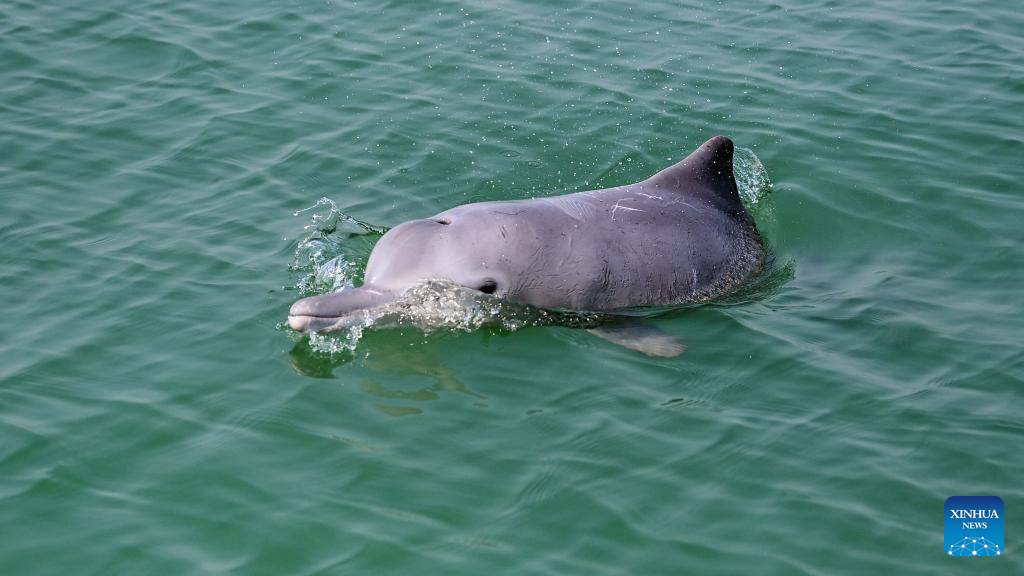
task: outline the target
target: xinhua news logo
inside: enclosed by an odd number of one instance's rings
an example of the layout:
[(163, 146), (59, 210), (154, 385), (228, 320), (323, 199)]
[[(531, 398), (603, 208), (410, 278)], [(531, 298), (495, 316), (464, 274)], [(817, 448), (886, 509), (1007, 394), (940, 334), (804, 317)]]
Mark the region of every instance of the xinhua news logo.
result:
[(946, 553), (950, 556), (1001, 556), (1004, 548), (1004, 504), (1001, 498), (993, 496), (954, 496), (947, 499), (945, 503), (944, 537)]

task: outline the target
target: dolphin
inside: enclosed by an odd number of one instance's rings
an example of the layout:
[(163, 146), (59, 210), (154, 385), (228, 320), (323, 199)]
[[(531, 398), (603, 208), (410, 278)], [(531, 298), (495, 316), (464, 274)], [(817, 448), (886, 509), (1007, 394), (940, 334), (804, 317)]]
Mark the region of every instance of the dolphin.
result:
[[(495, 297), (548, 309), (612, 312), (635, 308), (706, 302), (732, 293), (760, 270), (764, 259), (763, 242), (752, 217), (742, 204), (733, 173), (733, 142), (719, 135), (705, 142), (685, 159), (640, 182), (617, 187), (528, 200), (479, 202), (454, 207), (431, 217), (404, 222), (382, 235), (367, 261), (363, 286), (297, 300), (290, 309), (288, 323), (293, 330), (323, 332), (343, 328), (372, 311), (395, 301), (415, 285), (438, 279)], [(682, 352), (682, 344), (654, 328), (629, 322), (590, 330), (604, 339), (655, 356), (673, 356)]]

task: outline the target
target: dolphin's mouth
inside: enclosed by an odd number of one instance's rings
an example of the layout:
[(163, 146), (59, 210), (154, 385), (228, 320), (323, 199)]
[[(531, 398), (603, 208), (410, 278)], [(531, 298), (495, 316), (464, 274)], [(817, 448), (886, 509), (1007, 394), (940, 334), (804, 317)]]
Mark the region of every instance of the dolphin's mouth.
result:
[(369, 327), (418, 326), (426, 330), (441, 328), (472, 330), (489, 323), (502, 323), (502, 314), (518, 305), (490, 294), (483, 289), (471, 288), (447, 280), (435, 279), (417, 283), (401, 292), (376, 289), (372, 287), (349, 288), (339, 292), (301, 299), (293, 304), (288, 317), (288, 325), (295, 331), (322, 333)]
[(391, 293), (362, 287), (348, 289), (334, 293), (304, 298), (295, 302), (289, 312), (288, 323), (291, 328), (299, 332), (327, 332), (341, 330), (362, 323), (373, 316), (373, 310), (392, 302), (397, 298)]

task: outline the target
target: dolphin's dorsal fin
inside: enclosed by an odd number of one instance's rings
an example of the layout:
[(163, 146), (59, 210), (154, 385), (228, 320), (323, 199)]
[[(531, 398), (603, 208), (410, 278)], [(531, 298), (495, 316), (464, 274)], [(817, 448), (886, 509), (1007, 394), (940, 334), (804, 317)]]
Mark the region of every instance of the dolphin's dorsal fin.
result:
[(724, 136), (717, 136), (707, 141), (682, 161), (655, 174), (647, 182), (659, 188), (665, 188), (678, 191), (688, 191), (698, 187), (704, 188), (723, 201), (726, 205), (733, 208), (742, 206), (733, 172), (733, 158), (734, 146), (732, 141)]

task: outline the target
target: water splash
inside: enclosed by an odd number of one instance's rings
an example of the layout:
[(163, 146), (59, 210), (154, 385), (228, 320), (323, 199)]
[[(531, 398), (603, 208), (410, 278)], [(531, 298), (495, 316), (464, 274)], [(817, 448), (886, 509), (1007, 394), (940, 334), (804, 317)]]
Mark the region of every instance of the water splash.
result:
[[(323, 196), (313, 206), (293, 212), (294, 217), (315, 209), (310, 223), (303, 228), (307, 230), (315, 228), (320, 231), (335, 232), (339, 226), (349, 225), (357, 234), (374, 234), (381, 235), (387, 232), (388, 228), (383, 226), (377, 226), (357, 219), (339, 209), (334, 201)], [(326, 213), (321, 209), (327, 208)]]
[(734, 173), (739, 193), (745, 205), (749, 208), (756, 206), (764, 199), (768, 198), (772, 191), (772, 184), (768, 176), (767, 171), (759, 159), (751, 149), (736, 147), (734, 154)]
[(734, 154), (734, 174), (742, 201), (753, 217), (764, 241), (766, 254), (761, 271), (735, 292), (717, 300), (714, 304), (722, 306), (736, 306), (766, 299), (775, 294), (795, 276), (795, 263), (792, 258), (779, 255), (776, 249), (778, 234), (778, 226), (773, 191), (773, 185), (763, 164), (753, 151), (747, 148), (737, 147)]
[(325, 334), (319, 334), (313, 331), (309, 335), (309, 345), (310, 349), (316, 352), (333, 356), (354, 351), (358, 343), (362, 336), (363, 330), (363, 326), (353, 326), (348, 329), (333, 333)]
[(354, 350), (367, 327), (382, 328), (409, 326), (428, 334), (440, 330), (449, 330), (471, 332), (485, 327), (514, 331), (530, 326), (571, 323), (596, 325), (597, 315), (551, 311), (495, 298), (446, 280), (430, 280), (412, 287), (395, 301), (370, 309), (360, 311), (339, 321), (329, 333), (310, 333), (310, 348), (319, 352), (333, 354)]
[(773, 185), (763, 164), (753, 151), (747, 148), (737, 147), (734, 154), (734, 174), (741, 199), (745, 206), (754, 218), (759, 231), (769, 247), (775, 244), (778, 236), (778, 230), (775, 204), (773, 194)]
[(335, 202), (327, 198), (322, 198), (312, 206), (295, 212), (295, 217), (312, 211), (310, 222), (303, 227), (308, 233), (298, 242), (290, 271), (303, 273), (295, 286), (303, 296), (334, 292), (353, 287), (361, 278), (363, 267), (373, 243), (372, 239), (385, 233), (387, 228), (366, 223), (347, 214), (338, 208)]
[(476, 330), (486, 325), (500, 324), (505, 310), (508, 306), (506, 301), (482, 295), (475, 291), (449, 281), (433, 280), (415, 286), (409, 290), (397, 302), (383, 308), (393, 308), (400, 324), (407, 324), (416, 326), (427, 332), (438, 329), (450, 329), (466, 331)]

